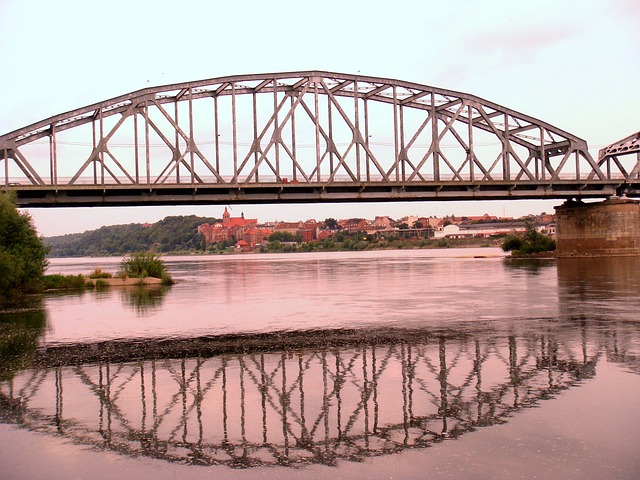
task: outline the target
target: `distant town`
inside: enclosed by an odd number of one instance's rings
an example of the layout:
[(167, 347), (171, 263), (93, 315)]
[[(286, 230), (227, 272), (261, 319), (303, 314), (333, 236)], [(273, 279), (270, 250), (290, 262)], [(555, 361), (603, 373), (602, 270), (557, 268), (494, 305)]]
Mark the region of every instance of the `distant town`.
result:
[(421, 242), (420, 246), (425, 246), (427, 241), (435, 242), (437, 246), (445, 246), (449, 240), (462, 239), (498, 239), (510, 234), (522, 233), (530, 226), (553, 237), (555, 233), (555, 215), (546, 213), (519, 218), (491, 216), (487, 214), (480, 216), (461, 216), (429, 217), (407, 216), (394, 220), (386, 216), (376, 216), (373, 220), (361, 218), (338, 219), (328, 218), (322, 221), (310, 220), (294, 222), (272, 222), (260, 223), (258, 219), (246, 218), (243, 213), (238, 217), (232, 217), (226, 207), (221, 221), (200, 224), (197, 231), (204, 239), (205, 247), (210, 250), (219, 250), (232, 248), (234, 252), (241, 253), (287, 249), (291, 250), (292, 245), (323, 243), (325, 248), (333, 241), (342, 242), (349, 239), (362, 242), (376, 243), (387, 241), (405, 240), (411, 242)]

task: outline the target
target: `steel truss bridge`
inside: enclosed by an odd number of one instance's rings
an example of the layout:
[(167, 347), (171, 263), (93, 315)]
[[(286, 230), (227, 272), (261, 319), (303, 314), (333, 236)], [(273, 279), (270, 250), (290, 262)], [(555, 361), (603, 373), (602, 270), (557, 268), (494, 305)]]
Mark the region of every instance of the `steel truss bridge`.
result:
[[(307, 338), (311, 345), (304, 347), (305, 337), (264, 336), (216, 345), (203, 340), (189, 347), (192, 353), (179, 353), (180, 347), (143, 342), (149, 349), (140, 354), (140, 341), (114, 349), (114, 345), (83, 347), (92, 353), (82, 361), (78, 356), (79, 346), (52, 347), (33, 361), (35, 366), (0, 384), (0, 420), (31, 430), (72, 439), (74, 443), (172, 462), (245, 468), (259, 466), (297, 466), (315, 463), (333, 465), (340, 460), (355, 461), (429, 446), (479, 428), (504, 423), (521, 409), (536, 406), (593, 377), (600, 357), (637, 367), (633, 335), (602, 330), (578, 318), (584, 326), (583, 331), (523, 334), (482, 332), (477, 336), (443, 332), (358, 336), (353, 333), (315, 332)], [(149, 354), (156, 347), (164, 356)]]
[(300, 72), (233, 76), (148, 88), (61, 114), (0, 136), (0, 184), (4, 190), (15, 190), (20, 206), (71, 206), (200, 203), (267, 203), (600, 197), (624, 193), (634, 196), (640, 193), (640, 156), (605, 154), (594, 160), (584, 140), (545, 122), (472, 95), (398, 80), (316, 71)]

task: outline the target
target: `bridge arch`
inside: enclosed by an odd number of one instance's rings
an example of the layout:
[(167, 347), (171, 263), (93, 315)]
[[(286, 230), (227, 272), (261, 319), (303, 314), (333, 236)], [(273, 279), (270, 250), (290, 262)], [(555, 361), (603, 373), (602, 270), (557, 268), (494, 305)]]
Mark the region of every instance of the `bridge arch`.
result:
[(316, 71), (232, 76), (147, 88), (64, 113), (0, 136), (0, 181), (6, 189), (18, 190), (19, 203), (30, 205), (280, 202), (494, 198), (552, 198), (612, 195), (626, 179), (618, 172), (604, 172), (589, 153), (586, 141), (547, 123), (472, 95), (391, 79)]

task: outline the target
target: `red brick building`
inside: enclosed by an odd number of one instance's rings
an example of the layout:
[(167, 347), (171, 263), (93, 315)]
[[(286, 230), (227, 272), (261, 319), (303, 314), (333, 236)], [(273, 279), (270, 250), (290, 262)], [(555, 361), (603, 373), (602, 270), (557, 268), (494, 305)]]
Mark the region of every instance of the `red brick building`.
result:
[(246, 219), (242, 213), (240, 217), (232, 217), (225, 206), (222, 221), (212, 225), (208, 224), (203, 224), (198, 226), (198, 232), (204, 236), (206, 244), (216, 243), (233, 240), (237, 241), (242, 240), (246, 243), (244, 250), (251, 250), (265, 239), (273, 232), (269, 229), (257, 227), (258, 219)]

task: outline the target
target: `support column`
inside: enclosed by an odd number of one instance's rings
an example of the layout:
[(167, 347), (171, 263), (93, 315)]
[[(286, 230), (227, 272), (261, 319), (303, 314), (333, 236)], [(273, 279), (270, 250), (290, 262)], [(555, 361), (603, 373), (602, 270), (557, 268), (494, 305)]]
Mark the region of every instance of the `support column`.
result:
[(571, 256), (607, 256), (640, 255), (640, 203), (625, 197), (613, 197), (603, 202), (593, 203), (586, 203), (570, 200), (556, 208), (557, 226), (556, 236), (557, 246), (557, 255), (562, 257)]

